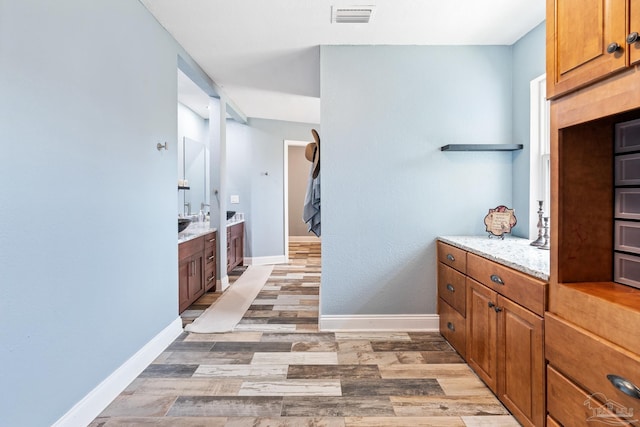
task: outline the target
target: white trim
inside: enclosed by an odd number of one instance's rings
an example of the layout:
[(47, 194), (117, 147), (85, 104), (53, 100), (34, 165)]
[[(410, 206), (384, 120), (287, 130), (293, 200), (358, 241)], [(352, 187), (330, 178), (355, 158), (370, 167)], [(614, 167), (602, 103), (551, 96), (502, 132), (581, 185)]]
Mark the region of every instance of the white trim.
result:
[(435, 314), (422, 314), (418, 315), (322, 315), (319, 319), (319, 329), (322, 331), (415, 331), (435, 332), (439, 331), (439, 315)]
[(311, 141), (287, 140), (283, 140), (283, 213), (283, 222), (284, 220), (283, 229), (283, 238), (284, 254), (285, 260), (289, 259), (288, 241), (289, 233), (288, 219), (289, 219), (288, 207), (289, 203), (288, 196), (288, 182), (289, 178), (288, 165), (288, 151), (290, 146), (305, 146)]
[(223, 278), (216, 281), (216, 292), (222, 292), (228, 288), (229, 286), (229, 278), (226, 274)]
[(77, 403), (65, 414), (53, 424), (53, 427), (75, 427), (89, 424), (155, 359), (183, 332), (182, 325), (182, 320), (179, 316), (111, 374)]
[(308, 236), (289, 236), (288, 241), (291, 242), (321, 242), (321, 238), (314, 235), (310, 235)]
[[(538, 232), (537, 226), (538, 218), (537, 214), (538, 208), (538, 200), (546, 200), (545, 189), (546, 184), (543, 177), (545, 173), (545, 168), (542, 161), (543, 149), (541, 146), (546, 140), (544, 135), (548, 133), (548, 101), (540, 102), (546, 97), (546, 73), (530, 81), (530, 150), (529, 154), (530, 162), (530, 177), (529, 210), (531, 213), (529, 224), (529, 238), (533, 239), (537, 238)], [(549, 216), (548, 199), (543, 207), (546, 214), (545, 216)]]
[(287, 258), (282, 255), (278, 255), (274, 256), (254, 257), (244, 257), (244, 265), (261, 265), (282, 264), (287, 263)]

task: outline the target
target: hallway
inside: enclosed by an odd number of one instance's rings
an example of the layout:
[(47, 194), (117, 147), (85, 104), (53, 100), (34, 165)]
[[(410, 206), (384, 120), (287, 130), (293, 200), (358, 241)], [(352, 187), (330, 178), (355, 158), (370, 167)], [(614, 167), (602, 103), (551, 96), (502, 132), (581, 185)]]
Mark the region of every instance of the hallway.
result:
[(390, 426), (519, 426), (516, 421), (438, 333), (391, 332), (371, 333), (341, 332), (319, 332), (317, 327), (320, 274), (320, 244), (296, 243), (290, 245), (290, 264), (276, 265), (271, 276), (233, 333), (223, 334), (182, 334), (91, 423), (90, 427), (131, 426), (288, 426), (324, 426), (329, 427)]

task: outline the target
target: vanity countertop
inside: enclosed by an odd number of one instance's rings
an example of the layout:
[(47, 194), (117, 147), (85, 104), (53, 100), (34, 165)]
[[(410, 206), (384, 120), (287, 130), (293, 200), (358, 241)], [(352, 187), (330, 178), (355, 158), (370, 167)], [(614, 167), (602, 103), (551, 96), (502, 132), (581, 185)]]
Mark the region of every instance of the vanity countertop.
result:
[(486, 258), (524, 273), (546, 281), (549, 281), (549, 261), (550, 255), (548, 250), (542, 250), (530, 245), (530, 240), (522, 238), (518, 238), (509, 236), (504, 239), (490, 238), (486, 236), (441, 236), (437, 239), (451, 245)]
[[(211, 225), (209, 221), (203, 222), (193, 222), (183, 231), (178, 233), (178, 244), (188, 241), (206, 234), (212, 232), (217, 231), (217, 228), (211, 228)], [(230, 227), (230, 226), (244, 222), (244, 219), (238, 220), (232, 220), (227, 221), (226, 227)]]

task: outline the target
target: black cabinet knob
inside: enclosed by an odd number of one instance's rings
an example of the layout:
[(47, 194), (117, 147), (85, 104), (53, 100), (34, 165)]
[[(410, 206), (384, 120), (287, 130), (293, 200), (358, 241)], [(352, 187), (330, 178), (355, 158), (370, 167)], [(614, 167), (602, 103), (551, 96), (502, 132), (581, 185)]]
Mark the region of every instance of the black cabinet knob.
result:
[(620, 45), (618, 43), (614, 42), (608, 45), (606, 51), (607, 49), (607, 53), (612, 54), (619, 50), (620, 49)]
[(637, 32), (632, 32), (627, 36), (626, 41), (629, 44), (634, 44), (639, 38), (639, 33)]

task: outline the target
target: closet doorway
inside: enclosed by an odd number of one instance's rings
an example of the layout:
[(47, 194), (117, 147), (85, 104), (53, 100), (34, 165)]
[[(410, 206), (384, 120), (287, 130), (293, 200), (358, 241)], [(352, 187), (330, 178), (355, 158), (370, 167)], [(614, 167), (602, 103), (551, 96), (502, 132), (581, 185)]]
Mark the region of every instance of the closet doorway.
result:
[(285, 259), (289, 261), (289, 242), (321, 241), (314, 234), (307, 231), (308, 227), (302, 218), (303, 207), (305, 198), (311, 164), (305, 157), (304, 153), (306, 145), (311, 141), (284, 140), (284, 210), (284, 237)]

